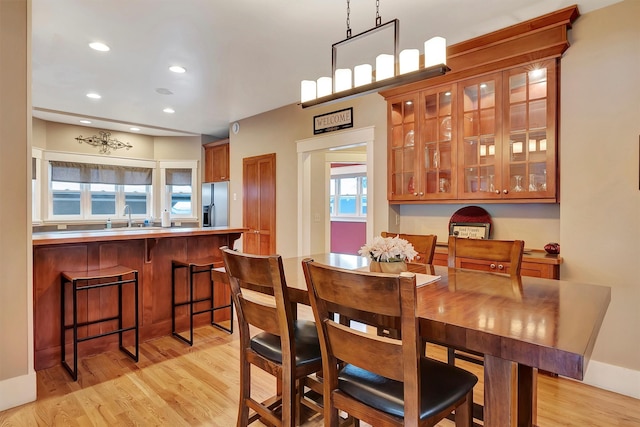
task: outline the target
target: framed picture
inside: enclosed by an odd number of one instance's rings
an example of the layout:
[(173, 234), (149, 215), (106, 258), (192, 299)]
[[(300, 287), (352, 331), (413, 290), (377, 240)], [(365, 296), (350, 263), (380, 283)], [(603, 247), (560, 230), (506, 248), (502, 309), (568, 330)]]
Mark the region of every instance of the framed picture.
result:
[(454, 236), (463, 238), (482, 239), (489, 239), (491, 223), (451, 223), (450, 226), (449, 234)]

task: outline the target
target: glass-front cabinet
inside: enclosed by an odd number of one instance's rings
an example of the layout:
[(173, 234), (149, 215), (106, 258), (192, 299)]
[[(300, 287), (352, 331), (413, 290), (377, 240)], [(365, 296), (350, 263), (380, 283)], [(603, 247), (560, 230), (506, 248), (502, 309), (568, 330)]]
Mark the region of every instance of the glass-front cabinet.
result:
[(501, 148), (500, 119), (501, 101), (497, 93), (501, 79), (500, 74), (493, 74), (478, 78), (467, 80), (459, 84), (460, 88), (459, 116), (462, 120), (459, 125), (460, 141), (458, 176), (460, 184), (458, 190), (458, 198), (463, 199), (494, 198), (500, 198), (501, 166), (502, 153)]
[(517, 199), (544, 198), (555, 198), (556, 192), (556, 113), (557, 97), (556, 70), (554, 62), (539, 64), (533, 64), (504, 72), (503, 84), (505, 97), (503, 137), (507, 143), (503, 149), (503, 168), (504, 176), (501, 190), (505, 197)]
[(422, 191), (417, 174), (419, 167), (416, 152), (416, 143), (420, 141), (416, 136), (416, 107), (418, 103), (418, 96), (414, 95), (395, 100), (389, 103), (389, 150), (388, 169), (389, 173), (388, 198), (395, 200), (414, 200)]
[(556, 202), (556, 133), (557, 77), (555, 59), (455, 82), (451, 84), (425, 89), (388, 99), (390, 132), (389, 149), (389, 188), (388, 197), (390, 201), (455, 201), (459, 200), (496, 201), (513, 200), (539, 202)]

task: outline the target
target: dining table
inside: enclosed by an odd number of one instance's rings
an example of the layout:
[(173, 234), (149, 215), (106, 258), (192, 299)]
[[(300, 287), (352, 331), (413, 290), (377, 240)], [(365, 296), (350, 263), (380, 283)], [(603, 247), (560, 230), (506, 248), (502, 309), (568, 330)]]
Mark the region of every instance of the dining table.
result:
[[(420, 334), (428, 342), (478, 352), (484, 354), (484, 427), (535, 426), (537, 399), (537, 370), (541, 370), (582, 381), (611, 297), (611, 287), (568, 281), (536, 278), (524, 276), (512, 280), (508, 275), (464, 269), (454, 269), (441, 266), (428, 266), (428, 271), (415, 271), (438, 276), (437, 280), (417, 287), (416, 312), (419, 318)], [(330, 253), (323, 253), (306, 256), (283, 258), (283, 265), (290, 298), (292, 302), (309, 305), (309, 298), (301, 264), (304, 259), (309, 258), (326, 265), (353, 270), (367, 270), (369, 259), (361, 256)]]

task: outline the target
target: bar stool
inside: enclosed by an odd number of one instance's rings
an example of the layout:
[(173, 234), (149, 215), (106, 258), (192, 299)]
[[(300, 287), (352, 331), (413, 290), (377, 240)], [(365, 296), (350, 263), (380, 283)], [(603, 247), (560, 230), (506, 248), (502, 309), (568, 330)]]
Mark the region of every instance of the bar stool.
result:
[[(205, 313), (210, 313), (210, 324), (228, 333), (233, 333), (233, 306), (231, 297), (229, 297), (229, 303), (224, 305), (218, 306), (215, 305), (214, 278), (220, 279), (221, 275), (216, 273), (214, 269), (223, 267), (223, 262), (214, 260), (213, 256), (212, 257), (189, 261), (176, 260), (172, 260), (172, 335), (190, 345), (193, 346), (193, 320), (194, 316)], [(189, 338), (185, 337), (176, 330), (176, 308), (187, 304), (189, 308)], [(188, 269), (188, 274), (186, 279), (188, 294), (187, 300), (176, 302), (176, 270), (184, 268)], [(210, 295), (205, 297), (194, 299), (195, 291), (195, 276), (206, 272), (209, 276), (210, 286)], [(230, 309), (230, 328), (214, 321), (214, 316), (215, 312), (224, 309)], [(195, 305), (203, 302), (209, 302), (209, 307), (195, 311)]]
[[(119, 334), (119, 349), (138, 363), (139, 356), (138, 307), (138, 271), (124, 266), (116, 266), (110, 268), (73, 272), (61, 272), (61, 360), (62, 364), (76, 382), (77, 381), (78, 369), (78, 343), (115, 334)], [(116, 315), (78, 323), (78, 293), (85, 292), (88, 297), (90, 291), (107, 288), (107, 287), (117, 286), (118, 292), (118, 310)], [(132, 284), (134, 288), (134, 325), (123, 327), (123, 285)], [(91, 325), (117, 320), (117, 328), (110, 331), (78, 338), (78, 328)], [(67, 329), (73, 329), (73, 368), (66, 362), (66, 333)], [(72, 290), (72, 324), (66, 324), (66, 288), (70, 283)], [(135, 352), (131, 352), (123, 344), (123, 332), (134, 331), (135, 339)], [(130, 276), (126, 280), (124, 276)]]

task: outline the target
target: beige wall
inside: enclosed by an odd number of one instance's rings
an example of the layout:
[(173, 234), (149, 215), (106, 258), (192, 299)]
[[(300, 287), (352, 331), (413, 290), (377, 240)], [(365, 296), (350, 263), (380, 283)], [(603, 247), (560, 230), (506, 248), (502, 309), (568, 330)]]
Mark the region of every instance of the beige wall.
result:
[(31, 84), (30, 43), (30, 2), (25, 0), (0, 1), (0, 98), (0, 309), (0, 410), (35, 399), (36, 387), (33, 365), (33, 342), (31, 298), (32, 294), (31, 255), (31, 206), (30, 202), (31, 158), (30, 88)]
[[(242, 158), (276, 152), (276, 202), (277, 206), (276, 221), (276, 249), (282, 256), (295, 256), (297, 252), (297, 190), (298, 157), (296, 141), (313, 137), (313, 116), (350, 107), (354, 108), (353, 120), (355, 129), (375, 125), (375, 163), (379, 166), (374, 185), (377, 199), (386, 201), (386, 105), (380, 95), (373, 94), (348, 101), (315, 108), (302, 109), (299, 105), (291, 105), (240, 121), (240, 130), (238, 134), (230, 133), (230, 159), (231, 195), (230, 210), (231, 226), (242, 226)], [(328, 214), (328, 207), (323, 209), (312, 210), (309, 222), (314, 228), (313, 233), (316, 237), (313, 247), (323, 242), (325, 235), (323, 225)], [(372, 207), (376, 224), (386, 223), (388, 208), (385, 202)], [(320, 215), (320, 221), (315, 221), (315, 214)], [(383, 225), (377, 225), (376, 229), (382, 229)], [(237, 200), (232, 200), (235, 192)]]
[[(132, 133), (111, 131), (111, 137), (133, 145), (130, 149), (111, 150), (111, 154), (105, 156), (137, 159), (156, 160), (201, 160), (201, 136), (157, 137)], [(83, 137), (98, 136), (101, 129), (53, 122), (33, 118), (33, 146), (51, 151), (95, 155), (99, 155), (98, 148), (85, 143), (80, 143), (74, 138)]]
[(640, 371), (640, 193), (639, 189), (640, 79), (640, 1), (627, 0), (613, 6), (590, 13), (578, 19), (571, 34), (572, 44), (562, 61), (561, 169), (562, 173), (561, 187), (562, 199), (560, 214), (560, 241), (565, 259), (562, 274), (564, 279), (606, 284), (612, 286), (612, 299), (592, 357), (596, 360)]

